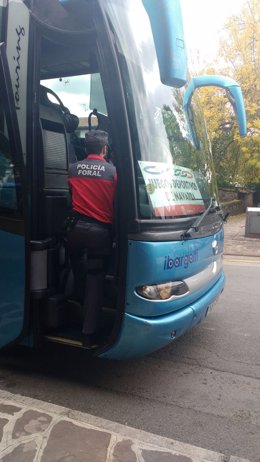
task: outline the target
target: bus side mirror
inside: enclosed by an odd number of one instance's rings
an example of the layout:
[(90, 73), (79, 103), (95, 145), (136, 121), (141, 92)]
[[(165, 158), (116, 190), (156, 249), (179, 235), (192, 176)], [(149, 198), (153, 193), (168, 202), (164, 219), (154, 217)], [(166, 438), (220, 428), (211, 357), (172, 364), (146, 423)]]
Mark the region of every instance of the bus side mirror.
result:
[(161, 80), (163, 84), (179, 88), (185, 85), (187, 80), (187, 62), (186, 49), (184, 37), (182, 18), (182, 14), (179, 0), (142, 0), (144, 6), (149, 17), (156, 50)]
[[(232, 79), (223, 76), (213, 75), (206, 75), (192, 78), (188, 86), (184, 95), (184, 99), (183, 104), (185, 114), (189, 125), (191, 129), (192, 138), (196, 137), (196, 133), (194, 134), (192, 129), (191, 112), (191, 102), (192, 96), (195, 90), (202, 87), (209, 86), (215, 86), (223, 88), (226, 90), (228, 98), (233, 107), (236, 116), (239, 129), (240, 136), (246, 136), (247, 130), (246, 116), (243, 98), (241, 89), (237, 82)], [(196, 145), (196, 141), (194, 144)]]

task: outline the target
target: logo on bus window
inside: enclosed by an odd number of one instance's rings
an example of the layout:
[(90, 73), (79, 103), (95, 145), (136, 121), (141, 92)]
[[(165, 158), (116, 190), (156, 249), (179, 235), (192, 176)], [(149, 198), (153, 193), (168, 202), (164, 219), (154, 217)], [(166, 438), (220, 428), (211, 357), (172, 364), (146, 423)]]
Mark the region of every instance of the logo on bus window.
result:
[[(170, 166), (164, 166), (163, 167), (161, 163), (159, 163), (152, 165), (151, 164), (143, 167), (143, 171), (149, 174), (156, 175), (160, 175), (167, 172), (171, 172), (176, 177), (186, 178), (190, 179), (194, 178), (192, 171), (178, 166), (174, 167), (172, 165)], [(139, 165), (141, 162), (140, 160)]]

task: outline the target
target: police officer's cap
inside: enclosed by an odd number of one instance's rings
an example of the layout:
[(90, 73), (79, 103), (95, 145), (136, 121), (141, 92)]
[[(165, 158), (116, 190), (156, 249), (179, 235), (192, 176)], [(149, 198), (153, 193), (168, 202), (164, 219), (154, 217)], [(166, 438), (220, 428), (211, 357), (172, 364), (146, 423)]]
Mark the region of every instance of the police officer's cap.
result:
[(102, 146), (107, 145), (108, 143), (108, 133), (104, 131), (100, 130), (91, 130), (85, 134), (85, 139), (86, 145), (91, 143), (98, 143)]

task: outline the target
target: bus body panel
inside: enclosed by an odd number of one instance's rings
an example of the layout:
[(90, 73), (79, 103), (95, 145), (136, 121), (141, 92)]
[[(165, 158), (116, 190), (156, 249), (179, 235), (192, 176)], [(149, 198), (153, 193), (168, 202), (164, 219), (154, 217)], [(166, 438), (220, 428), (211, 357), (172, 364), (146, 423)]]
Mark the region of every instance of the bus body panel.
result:
[(25, 260), (24, 256), (25, 240), (23, 236), (16, 235), (5, 231), (0, 231), (0, 272), (1, 276), (0, 281), (0, 291), (1, 295), (0, 300), (0, 347), (4, 346), (17, 338), (20, 334), (22, 330), (24, 321), (24, 309), (25, 287)]
[[(222, 270), (222, 258), (224, 234), (223, 228), (218, 233), (204, 238), (171, 242), (153, 242), (129, 241), (128, 252), (126, 311), (137, 316), (159, 316), (176, 311), (192, 303), (198, 299), (214, 285), (219, 277)], [(143, 298), (136, 292), (136, 288), (145, 285), (152, 285), (160, 283), (166, 283), (172, 281), (184, 281), (190, 289), (188, 293), (173, 300), (159, 300), (153, 301)]]
[(20, 137), (11, 80), (6, 53), (5, 43), (0, 43), (0, 166), (0, 265), (0, 348), (17, 340), (23, 334), (24, 326), (26, 289), (28, 293), (28, 285), (26, 285), (28, 270), (26, 263), (26, 238), (25, 234), (26, 196), (25, 188), (26, 182)]
[(119, 339), (115, 345), (104, 353), (99, 355), (101, 358), (116, 359), (125, 359), (137, 357), (148, 354), (165, 346), (183, 334), (194, 326), (200, 323), (206, 316), (210, 308), (224, 288), (225, 278), (223, 271), (221, 274), (215, 285), (202, 297), (194, 302), (193, 304), (173, 313), (155, 318), (147, 318), (134, 316), (128, 313), (124, 314), (123, 327)]
[(29, 34), (29, 10), (21, 0), (9, 0), (8, 5), (7, 40), (6, 38), (6, 53), (8, 61), (14, 96), (15, 104), (19, 127), (19, 132), (22, 145), (22, 149), (25, 157), (26, 149), (26, 141), (27, 119), (25, 115), (27, 111), (27, 85)]

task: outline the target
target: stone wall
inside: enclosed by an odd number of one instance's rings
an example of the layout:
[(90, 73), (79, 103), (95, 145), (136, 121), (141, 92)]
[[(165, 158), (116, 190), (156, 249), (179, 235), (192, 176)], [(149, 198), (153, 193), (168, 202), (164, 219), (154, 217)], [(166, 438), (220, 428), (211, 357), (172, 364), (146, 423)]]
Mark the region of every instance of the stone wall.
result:
[(220, 188), (219, 189), (219, 194), (220, 202), (223, 203), (232, 201), (237, 199), (237, 191)]
[(238, 199), (241, 200), (244, 204), (246, 209), (248, 207), (253, 207), (253, 192), (249, 191), (239, 190), (237, 194)]
[(245, 212), (246, 210), (246, 209), (243, 202), (240, 200), (235, 200), (227, 202), (222, 202), (221, 205), (222, 209), (225, 215), (226, 214), (233, 215), (237, 215)]
[(231, 190), (219, 188), (219, 194), (220, 202), (224, 213), (228, 213), (232, 215), (240, 214), (245, 212), (247, 207), (253, 207), (253, 192), (245, 190)]

